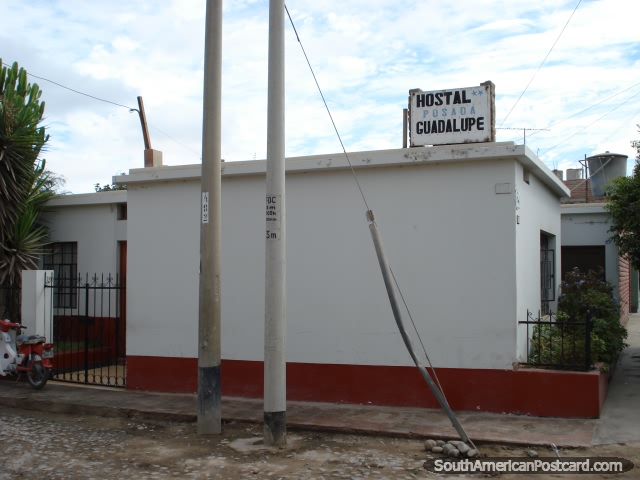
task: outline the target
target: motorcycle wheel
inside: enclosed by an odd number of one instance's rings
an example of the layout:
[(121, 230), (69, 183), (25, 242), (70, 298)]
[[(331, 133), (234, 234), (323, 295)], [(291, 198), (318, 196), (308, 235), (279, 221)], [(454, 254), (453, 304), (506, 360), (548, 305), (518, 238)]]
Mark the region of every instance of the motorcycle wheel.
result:
[(35, 353), (31, 353), (31, 359), (29, 365), (29, 369), (27, 373), (27, 379), (29, 383), (34, 389), (39, 390), (44, 387), (48, 380), (49, 372), (47, 368), (42, 365), (42, 359), (39, 354)]

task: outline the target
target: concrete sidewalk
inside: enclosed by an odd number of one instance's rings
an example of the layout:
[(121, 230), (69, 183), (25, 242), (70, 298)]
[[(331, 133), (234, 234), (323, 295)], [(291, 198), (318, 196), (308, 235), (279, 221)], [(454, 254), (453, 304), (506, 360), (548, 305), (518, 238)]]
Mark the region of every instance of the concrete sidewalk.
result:
[[(196, 420), (196, 396), (189, 394), (170, 394), (130, 391), (99, 387), (87, 387), (51, 382), (42, 391), (35, 391), (26, 383), (0, 382), (0, 405), (12, 407), (61, 413), (150, 418), (191, 422)], [(316, 429), (346, 433), (362, 433), (389, 436), (410, 436), (422, 438), (459, 438), (443, 411), (430, 409), (383, 407), (364, 405), (345, 405), (303, 402), (288, 402), (288, 426), (292, 429)], [(511, 444), (546, 445), (553, 443), (559, 446), (578, 447), (591, 445), (596, 420), (544, 418), (508, 415), (460, 412), (458, 417), (465, 430), (474, 441)], [(225, 397), (222, 404), (224, 421), (261, 423), (263, 414), (262, 399), (231, 398)]]
[(604, 405), (600, 419), (596, 422), (593, 439), (594, 444), (608, 444), (626, 442), (640, 442), (640, 314), (636, 313), (631, 315), (627, 324), (628, 336), (626, 343), (630, 346), (621, 353), (612, 379), (610, 383), (607, 398)]
[[(554, 443), (560, 447), (583, 447), (624, 442), (640, 442), (640, 328), (640, 315), (634, 314), (628, 323), (630, 347), (622, 354), (611, 384), (602, 417), (598, 419), (563, 419), (467, 412), (456, 413), (466, 432), (474, 441), (506, 444), (547, 445)], [(143, 392), (51, 382), (42, 391), (34, 391), (28, 384), (2, 381), (0, 385), (0, 405), (53, 412), (102, 416), (144, 417), (178, 421), (195, 422), (197, 405), (196, 396), (191, 394), (170, 394)], [(300, 402), (288, 402), (288, 426), (292, 429), (320, 429), (326, 431), (426, 438), (459, 438), (446, 416), (441, 410)], [(261, 423), (263, 414), (262, 399), (232, 398), (225, 397), (222, 406), (224, 420), (231, 421)]]

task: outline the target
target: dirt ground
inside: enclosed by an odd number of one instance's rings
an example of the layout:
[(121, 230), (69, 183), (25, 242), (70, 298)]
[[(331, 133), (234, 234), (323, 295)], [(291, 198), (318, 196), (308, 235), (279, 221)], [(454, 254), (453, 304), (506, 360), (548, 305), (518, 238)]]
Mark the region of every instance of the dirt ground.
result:
[[(112, 418), (58, 414), (4, 408), (0, 413), (0, 479), (165, 479), (169, 478), (218, 479), (283, 479), (326, 480), (338, 478), (351, 479), (475, 478), (471, 475), (439, 475), (425, 471), (422, 464), (431, 455), (423, 450), (422, 440), (295, 431), (288, 432), (288, 446), (283, 449), (264, 449), (261, 444), (261, 425), (227, 423), (221, 436), (197, 436), (195, 424), (128, 418)], [(577, 456), (620, 457), (628, 459), (640, 467), (640, 444), (623, 444), (595, 448), (559, 451), (561, 456)], [(579, 479), (592, 478), (640, 478), (640, 470), (637, 466), (632, 472), (619, 475), (499, 475), (504, 479), (547, 478)], [(482, 456), (525, 457), (530, 448), (493, 445), (479, 445)], [(553, 457), (552, 450), (533, 447), (541, 457)]]

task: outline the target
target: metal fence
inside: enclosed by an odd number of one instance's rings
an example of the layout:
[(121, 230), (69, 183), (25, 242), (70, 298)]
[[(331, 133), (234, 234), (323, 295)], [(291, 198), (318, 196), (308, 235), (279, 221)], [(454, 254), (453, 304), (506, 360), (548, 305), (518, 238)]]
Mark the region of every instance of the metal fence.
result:
[(7, 283), (0, 284), (0, 319), (8, 319), (14, 322), (21, 323), (21, 308), (22, 292), (21, 285), (7, 282)]
[(54, 363), (53, 378), (60, 381), (118, 387), (126, 387), (126, 332), (125, 283), (116, 276), (95, 274), (90, 278), (88, 274), (70, 278), (59, 277), (46, 281), (45, 288), (52, 289), (53, 323)]
[(551, 312), (545, 315), (538, 314), (537, 318), (533, 318), (533, 312), (527, 310), (527, 320), (518, 323), (526, 326), (527, 349), (526, 347), (527, 361), (519, 363), (525, 365), (562, 370), (571, 370), (588, 371), (592, 369), (591, 346), (591, 317), (588, 313), (582, 321), (568, 321), (558, 320), (555, 314)]

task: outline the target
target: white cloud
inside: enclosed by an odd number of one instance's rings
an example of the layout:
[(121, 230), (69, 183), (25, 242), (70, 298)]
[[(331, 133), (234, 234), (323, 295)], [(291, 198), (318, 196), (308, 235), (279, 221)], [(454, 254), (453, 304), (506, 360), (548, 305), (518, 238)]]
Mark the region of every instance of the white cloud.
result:
[[(496, 85), (497, 124), (501, 123), (544, 58), (575, 7), (575, 1), (506, 2), (495, 0), (444, 2), (409, 1), (401, 5), (391, 0), (303, 1), (287, 5), (349, 151), (399, 147), (401, 143), (401, 115), (410, 88), (429, 90), (469, 86), (491, 79)], [(150, 3), (140, 0), (97, 2), (62, 0), (33, 4), (16, 0), (0, 3), (3, 26), (0, 36), (0, 56), (6, 62), (17, 61), (31, 72), (89, 94), (135, 108), (137, 95), (143, 96), (151, 130), (152, 146), (164, 152), (165, 164), (197, 163), (201, 147), (204, 23), (204, 3), (199, 0), (162, 0)], [(617, 1), (582, 2), (549, 58), (503, 126), (542, 129), (640, 82), (640, 52), (635, 25), (640, 6), (628, 1), (622, 9)], [(142, 165), (143, 144), (137, 114), (120, 107), (78, 95), (37, 79), (44, 93), (51, 144), (47, 155), (50, 167), (66, 176), (73, 192), (91, 191), (95, 182), (106, 183), (118, 171)], [(228, 161), (266, 157), (268, 6), (267, 0), (224, 1), (223, 52), (223, 157)], [(635, 124), (640, 122), (640, 96), (628, 100), (640, 91), (640, 85), (546, 131), (527, 131), (527, 144), (549, 165), (570, 165), (595, 149), (634, 155), (628, 141), (640, 137)], [(341, 148), (287, 18), (286, 47), (287, 89), (287, 155), (337, 153)], [(498, 140), (521, 140), (521, 132), (498, 129)]]

